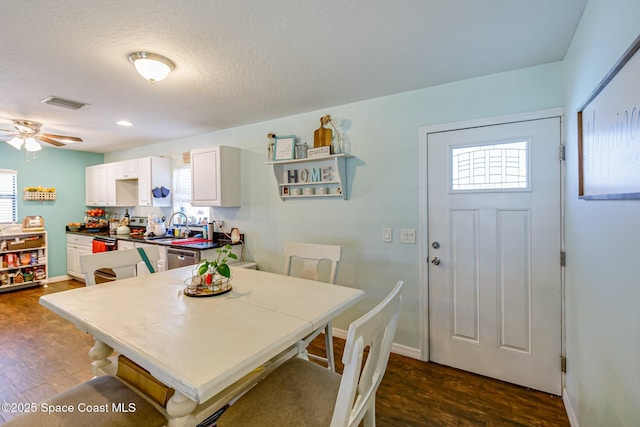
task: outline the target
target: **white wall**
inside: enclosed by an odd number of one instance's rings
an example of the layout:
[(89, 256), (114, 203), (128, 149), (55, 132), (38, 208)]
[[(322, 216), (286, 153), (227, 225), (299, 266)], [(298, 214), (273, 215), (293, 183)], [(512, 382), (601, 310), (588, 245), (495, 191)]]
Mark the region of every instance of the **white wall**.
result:
[[(422, 126), (553, 108), (562, 106), (562, 64), (555, 63), (547, 65), (479, 78), (347, 105), (330, 107), (319, 111), (168, 142), (133, 150), (106, 155), (106, 162), (155, 154), (172, 156), (174, 168), (182, 164), (181, 153), (197, 147), (224, 144), (242, 147), (242, 208), (214, 209), (214, 218), (224, 220), (227, 227), (236, 226), (247, 235), (248, 257), (256, 261), (260, 269), (277, 272), (282, 271), (284, 260), (281, 254), (285, 240), (339, 244), (343, 246), (343, 260), (340, 264), (337, 279), (338, 284), (365, 289), (367, 293), (366, 301), (334, 323), (336, 327), (345, 328), (350, 321), (382, 299), (399, 278), (405, 281), (404, 304), (396, 342), (414, 349), (420, 349), (419, 320), (418, 245), (399, 243), (399, 228), (418, 228), (418, 158), (419, 130)], [(319, 125), (319, 118), (326, 113), (330, 113), (337, 128), (346, 121), (353, 159), (348, 160), (348, 173), (350, 182), (350, 200), (280, 200), (272, 168), (266, 164), (267, 133), (294, 134), (313, 144), (313, 132)], [(393, 227), (393, 243), (382, 243), (382, 227)]]
[(640, 247), (640, 201), (582, 201), (577, 198), (578, 191), (577, 134), (576, 111), (587, 99), (590, 94), (640, 32), (640, 2), (636, 0), (590, 0), (584, 14), (565, 61), (567, 96), (566, 100), (567, 124), (567, 163), (566, 242), (567, 255), (566, 286), (567, 398), (580, 426), (628, 426), (640, 424), (640, 284), (638, 270)]

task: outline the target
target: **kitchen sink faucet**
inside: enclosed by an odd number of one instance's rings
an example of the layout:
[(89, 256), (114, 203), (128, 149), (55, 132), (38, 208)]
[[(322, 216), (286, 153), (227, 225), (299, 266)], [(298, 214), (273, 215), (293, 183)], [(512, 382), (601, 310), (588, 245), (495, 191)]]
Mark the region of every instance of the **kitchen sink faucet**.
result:
[(186, 214), (178, 211), (179, 212), (174, 212), (169, 218), (166, 225), (166, 229), (169, 230), (171, 229), (171, 222), (176, 215), (182, 215), (185, 219), (185, 231), (187, 238), (189, 235), (189, 231), (190, 233), (188, 222), (189, 222), (188, 218)]

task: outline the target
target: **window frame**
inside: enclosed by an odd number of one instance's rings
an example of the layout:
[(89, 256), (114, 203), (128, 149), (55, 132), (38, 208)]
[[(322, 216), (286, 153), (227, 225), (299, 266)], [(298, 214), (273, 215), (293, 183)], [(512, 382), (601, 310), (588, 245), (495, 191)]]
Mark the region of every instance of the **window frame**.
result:
[[(447, 152), (448, 173), (447, 180), (447, 186), (449, 194), (476, 193), (493, 193), (516, 192), (529, 192), (532, 190), (531, 185), (531, 140), (528, 138), (514, 138), (516, 139), (501, 140), (483, 141), (470, 144), (450, 145)], [(454, 150), (459, 149), (479, 147), (485, 146), (490, 147), (510, 144), (525, 143), (525, 147), (526, 185), (522, 187), (490, 188), (474, 188), (454, 189)], [(485, 185), (492, 185), (490, 183)]]
[[(18, 219), (18, 208), (17, 179), (18, 171), (10, 169), (0, 169), (0, 201), (10, 200), (11, 202), (12, 208), (7, 209), (5, 213), (4, 203), (0, 203), (0, 224), (6, 224), (17, 223)], [(9, 215), (11, 215), (11, 221), (6, 221)], [(9, 183), (11, 179), (13, 182)]]

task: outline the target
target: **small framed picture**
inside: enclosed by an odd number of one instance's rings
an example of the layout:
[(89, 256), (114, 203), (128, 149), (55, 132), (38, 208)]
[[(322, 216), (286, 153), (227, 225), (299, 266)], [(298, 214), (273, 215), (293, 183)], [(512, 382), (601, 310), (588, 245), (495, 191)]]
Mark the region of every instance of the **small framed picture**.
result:
[(273, 160), (275, 161), (290, 160), (294, 159), (295, 141), (295, 135), (290, 135), (286, 136), (276, 136), (274, 139), (274, 155)]

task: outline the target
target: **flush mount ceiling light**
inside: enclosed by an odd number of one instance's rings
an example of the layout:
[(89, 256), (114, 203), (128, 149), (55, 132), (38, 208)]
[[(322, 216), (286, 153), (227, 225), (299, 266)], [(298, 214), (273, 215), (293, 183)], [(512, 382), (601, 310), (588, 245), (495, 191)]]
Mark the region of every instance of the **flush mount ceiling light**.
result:
[(133, 64), (140, 75), (152, 83), (160, 81), (166, 78), (171, 71), (175, 68), (175, 64), (169, 59), (157, 54), (145, 52), (135, 52), (128, 55), (129, 60)]

